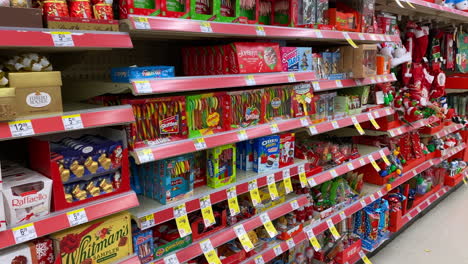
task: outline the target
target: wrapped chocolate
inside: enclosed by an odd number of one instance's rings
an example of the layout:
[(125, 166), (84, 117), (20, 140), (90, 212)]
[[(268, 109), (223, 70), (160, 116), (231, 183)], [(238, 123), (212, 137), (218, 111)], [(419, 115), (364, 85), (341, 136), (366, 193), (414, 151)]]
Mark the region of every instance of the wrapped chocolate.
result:
[(4, 73), (1, 69), (0, 72), (0, 87), (5, 87), (8, 83), (8, 79), (6, 78), (5, 71)]
[(88, 18), (92, 18), (91, 5), (89, 1), (90, 0), (71, 0), (73, 1), (69, 1), (69, 9), (70, 17)]
[(112, 6), (111, 4), (102, 3), (98, 3), (93, 6), (94, 15), (95, 19), (106, 20), (111, 20), (113, 19), (113, 15)]
[(43, 2), (43, 14), (46, 16), (68, 17), (69, 15), (68, 9), (66, 1), (60, 0), (49, 0)]
[[(11, 72), (33, 72), (48, 71), (52, 71), (52, 66), (47, 58), (39, 55), (35, 53), (29, 53), (16, 56), (13, 57), (7, 61), (6, 61), (4, 65), (7, 70)], [(1, 87), (1, 80), (0, 85)], [(1, 72), (0, 75), (1, 78)]]

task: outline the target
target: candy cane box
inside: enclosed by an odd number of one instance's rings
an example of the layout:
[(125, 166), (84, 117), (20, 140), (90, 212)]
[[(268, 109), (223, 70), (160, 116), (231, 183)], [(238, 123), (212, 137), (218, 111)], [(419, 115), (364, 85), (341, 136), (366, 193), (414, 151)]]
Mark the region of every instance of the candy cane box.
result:
[(22, 224), (43, 216), (50, 214), (50, 212), (52, 180), (34, 171), (24, 168), (19, 168), (10, 174), (3, 172), (3, 197), (7, 222), (10, 226)]

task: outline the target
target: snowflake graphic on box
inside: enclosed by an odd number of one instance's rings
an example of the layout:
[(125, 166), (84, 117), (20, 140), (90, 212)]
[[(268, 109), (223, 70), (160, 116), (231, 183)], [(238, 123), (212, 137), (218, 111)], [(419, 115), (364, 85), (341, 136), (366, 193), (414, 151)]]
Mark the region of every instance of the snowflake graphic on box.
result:
[(48, 252), (48, 248), (46, 243), (40, 243), (36, 244), (36, 252), (38, 259), (42, 259), (41, 258), (46, 256)]
[(55, 259), (54, 255), (51, 253), (48, 257), (48, 259), (46, 259), (50, 262), (48, 263), (53, 263)]

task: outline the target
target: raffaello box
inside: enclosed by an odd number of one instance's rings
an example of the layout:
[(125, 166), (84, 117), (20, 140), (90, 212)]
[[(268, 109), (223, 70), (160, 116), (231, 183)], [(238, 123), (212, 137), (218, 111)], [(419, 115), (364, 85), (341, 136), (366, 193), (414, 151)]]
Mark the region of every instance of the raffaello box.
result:
[(281, 55), (282, 71), (287, 72), (295, 72), (312, 71), (312, 66), (313, 62), (312, 57), (312, 48), (308, 47), (280, 47)]
[(276, 72), (280, 72), (282, 68), (281, 61), (280, 52), (278, 43), (269, 43), (247, 42), (235, 42), (224, 46), (224, 55), (225, 60), (228, 65), (225, 69), (226, 74), (239, 74), (253, 73)]
[(259, 173), (265, 172), (277, 169), (279, 168), (280, 144), (280, 137), (277, 135), (270, 135), (272, 136), (267, 136), (255, 139), (253, 146), (253, 154), (254, 158), (253, 167), (253, 171)]
[(9, 225), (15, 225), (22, 224), (49, 214), (51, 201), (52, 180), (34, 171), (24, 168), (18, 168), (7, 173), (3, 172), (3, 190), (2, 190), (4, 202), (6, 219)]

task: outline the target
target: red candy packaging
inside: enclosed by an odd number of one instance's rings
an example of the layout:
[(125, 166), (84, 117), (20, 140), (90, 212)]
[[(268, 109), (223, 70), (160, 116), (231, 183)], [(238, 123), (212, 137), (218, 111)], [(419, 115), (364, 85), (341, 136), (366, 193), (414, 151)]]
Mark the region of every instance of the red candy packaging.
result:
[(74, 0), (69, 2), (69, 5), (70, 17), (87, 18), (92, 18), (91, 6), (89, 0)]
[(95, 19), (104, 20), (111, 20), (113, 19), (113, 15), (112, 6), (111, 4), (102, 3), (98, 3), (93, 6), (93, 10)]
[(68, 9), (66, 1), (56, 0), (58, 1), (44, 1), (43, 4), (43, 12), (45, 16), (47, 16), (68, 17), (69, 15)]
[(228, 62), (229, 67), (225, 68), (227, 74), (237, 74), (271, 72), (280, 72), (282, 67), (280, 58), (279, 43), (267, 43), (245, 42), (235, 42), (224, 46), (224, 52), (225, 58)]

